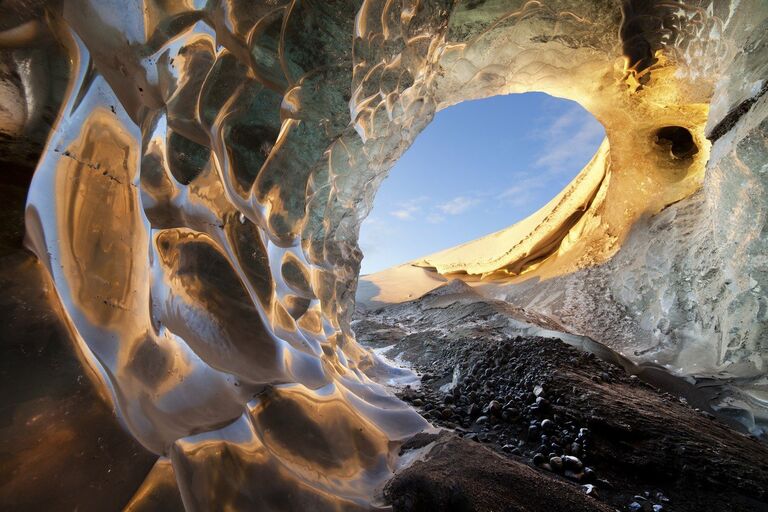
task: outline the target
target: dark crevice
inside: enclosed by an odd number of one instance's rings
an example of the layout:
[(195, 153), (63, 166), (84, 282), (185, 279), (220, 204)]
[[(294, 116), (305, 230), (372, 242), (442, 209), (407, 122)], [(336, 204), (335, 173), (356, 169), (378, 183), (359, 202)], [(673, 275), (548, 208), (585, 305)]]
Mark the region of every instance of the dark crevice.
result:
[(713, 143), (727, 133), (752, 107), (760, 98), (768, 92), (768, 80), (763, 85), (757, 94), (741, 102), (733, 109), (707, 134), (707, 138)]

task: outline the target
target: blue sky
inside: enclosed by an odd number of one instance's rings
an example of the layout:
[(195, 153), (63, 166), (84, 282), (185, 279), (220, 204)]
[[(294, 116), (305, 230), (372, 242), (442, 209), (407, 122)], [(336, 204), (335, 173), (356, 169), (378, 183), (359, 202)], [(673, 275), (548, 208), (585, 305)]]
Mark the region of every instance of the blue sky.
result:
[(537, 210), (562, 190), (593, 156), (604, 137), (604, 130), (596, 119), (576, 103), (539, 93), (527, 93), (502, 96), (462, 103), (440, 111), (396, 164), (376, 195), (373, 210), (361, 227), (360, 244), (364, 254), (361, 274), (372, 273), (480, 237), (511, 225)]

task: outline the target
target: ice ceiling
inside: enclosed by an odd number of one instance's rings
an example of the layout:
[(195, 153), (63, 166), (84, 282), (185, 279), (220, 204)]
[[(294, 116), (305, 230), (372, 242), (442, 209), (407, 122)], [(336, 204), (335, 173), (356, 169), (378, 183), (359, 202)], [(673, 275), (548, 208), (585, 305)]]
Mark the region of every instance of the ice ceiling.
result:
[[(358, 230), (380, 181), (438, 109), (469, 99), (537, 90), (579, 102), (605, 126), (607, 137), (595, 157), (569, 187), (533, 218), (490, 239), (425, 259), (423, 264), (440, 272), (509, 280), (508, 299), (557, 317), (568, 327), (642, 359), (657, 359), (685, 374), (735, 378), (755, 406), (765, 405), (768, 268), (766, 254), (768, 5), (760, 0), (626, 1), (210, 0), (65, 0), (42, 6), (18, 2), (4, 12), (0, 44), (16, 78), (0, 80), (0, 131), (10, 137), (46, 131), (41, 110), (59, 112), (30, 188), (26, 218), (28, 244), (47, 268), (73, 338), (128, 431), (159, 456), (157, 476), (173, 470), (187, 509), (238, 508), (344, 510), (368, 507), (397, 464), (397, 443), (426, 427), (426, 422), (371, 379), (397, 376), (355, 343), (349, 326), (359, 266)], [(67, 76), (65, 89), (45, 73)]]

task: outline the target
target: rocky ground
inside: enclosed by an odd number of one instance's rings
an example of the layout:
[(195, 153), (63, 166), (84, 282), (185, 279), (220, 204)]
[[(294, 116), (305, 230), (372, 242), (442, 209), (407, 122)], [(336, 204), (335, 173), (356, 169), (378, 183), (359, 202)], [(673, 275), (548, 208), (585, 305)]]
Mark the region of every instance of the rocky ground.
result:
[[(594, 510), (651, 511), (768, 511), (768, 446), (753, 437), (732, 430), (709, 413), (692, 407), (685, 400), (654, 388), (615, 365), (552, 338), (532, 335), (531, 323), (548, 328), (557, 327), (498, 302), (482, 299), (464, 284), (455, 281), (415, 301), (357, 313), (353, 326), (360, 341), (402, 364), (410, 364), (421, 376), (421, 386), (401, 389), (398, 394), (420, 410), (432, 423), (456, 434), (437, 438), (433, 456), (411, 468), (389, 483), (388, 494), (396, 510), (583, 510), (571, 495), (559, 494), (563, 483), (591, 498)], [(523, 488), (530, 488), (523, 503), (508, 498)], [(549, 489), (548, 502), (531, 490)], [(569, 500), (566, 508), (553, 505), (551, 499)]]

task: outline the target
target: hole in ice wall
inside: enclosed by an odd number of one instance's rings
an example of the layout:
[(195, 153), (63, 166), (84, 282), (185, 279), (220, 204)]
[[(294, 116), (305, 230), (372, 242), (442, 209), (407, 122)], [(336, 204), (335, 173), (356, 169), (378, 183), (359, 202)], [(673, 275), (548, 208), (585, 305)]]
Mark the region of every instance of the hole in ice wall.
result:
[(440, 111), (393, 168), (378, 190), (372, 211), (361, 227), (360, 246), (364, 255), (360, 274), (369, 274), (449, 248), (507, 227), (525, 218), (543, 206), (560, 192), (592, 158), (605, 136), (604, 128), (593, 116), (577, 103), (540, 93), (524, 93), (465, 102)]
[(665, 126), (656, 131), (656, 143), (666, 151), (669, 151), (673, 158), (682, 159), (688, 158), (694, 155), (698, 152), (698, 148), (690, 131), (685, 128), (678, 126)]

